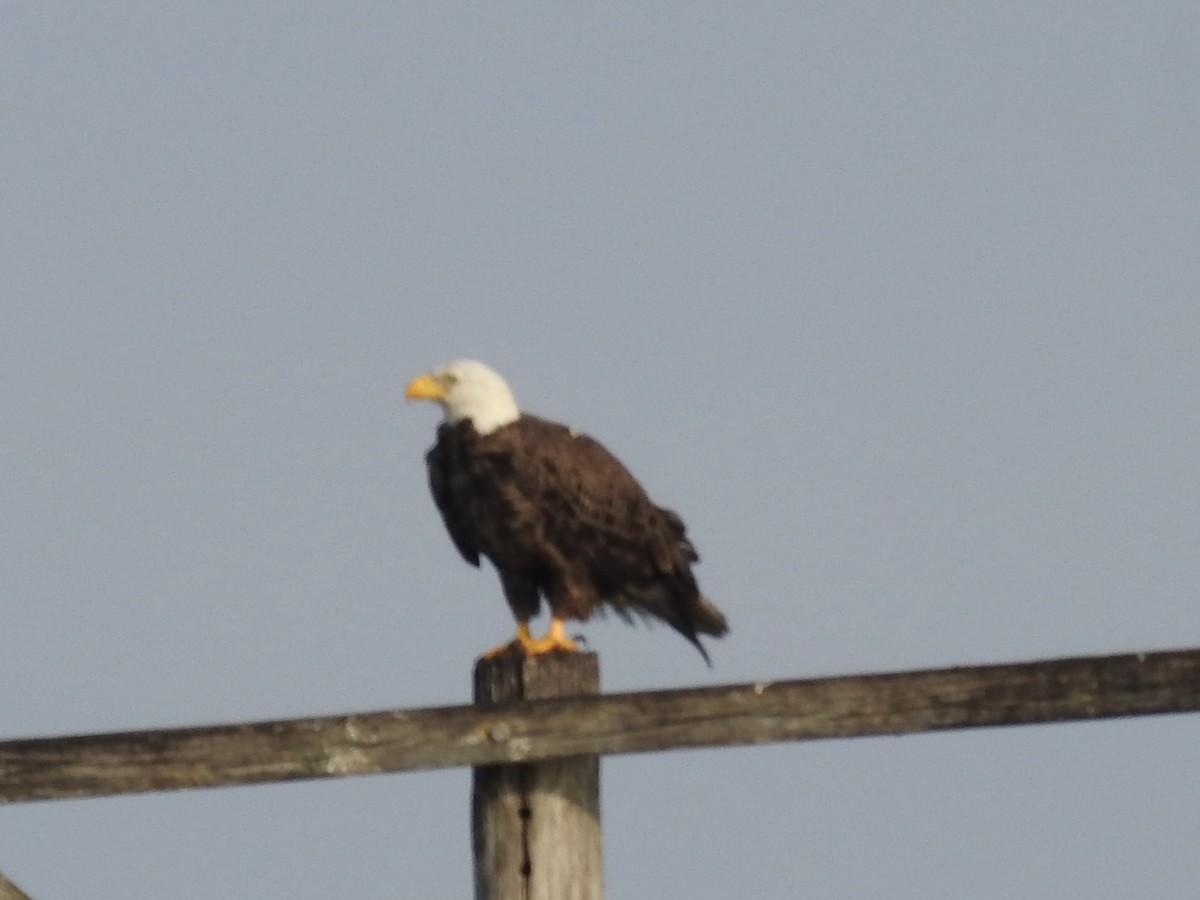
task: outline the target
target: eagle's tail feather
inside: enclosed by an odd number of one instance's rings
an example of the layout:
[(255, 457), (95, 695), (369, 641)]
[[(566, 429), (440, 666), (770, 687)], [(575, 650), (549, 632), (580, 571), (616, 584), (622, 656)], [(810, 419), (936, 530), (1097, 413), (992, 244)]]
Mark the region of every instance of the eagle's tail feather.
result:
[(633, 613), (665, 622), (695, 646), (711, 667), (711, 661), (698, 636), (702, 634), (718, 637), (725, 635), (729, 630), (726, 618), (712, 603), (697, 593), (672, 588), (669, 583), (660, 581), (632, 590), (626, 590), (621, 596), (606, 598), (607, 605), (629, 622)]

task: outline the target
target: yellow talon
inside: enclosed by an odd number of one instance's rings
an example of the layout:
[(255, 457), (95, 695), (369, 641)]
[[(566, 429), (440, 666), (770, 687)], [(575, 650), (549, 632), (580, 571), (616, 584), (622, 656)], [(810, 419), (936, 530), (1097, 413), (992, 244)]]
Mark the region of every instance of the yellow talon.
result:
[(526, 625), (523, 636), (519, 627), (517, 640), (525, 654), (530, 656), (553, 652), (573, 652), (577, 650), (575, 641), (568, 637), (565, 632), (565, 620), (553, 616), (550, 628), (546, 636), (539, 639), (532, 638)]
[(483, 654), (483, 658), (490, 659), (498, 657), (515, 648), (525, 656), (534, 656), (554, 652), (573, 652), (577, 650), (576, 643), (565, 634), (565, 621), (555, 615), (552, 619), (548, 633), (543, 638), (534, 638), (530, 632), (527, 622), (519, 622), (516, 636), (513, 641), (495, 648)]

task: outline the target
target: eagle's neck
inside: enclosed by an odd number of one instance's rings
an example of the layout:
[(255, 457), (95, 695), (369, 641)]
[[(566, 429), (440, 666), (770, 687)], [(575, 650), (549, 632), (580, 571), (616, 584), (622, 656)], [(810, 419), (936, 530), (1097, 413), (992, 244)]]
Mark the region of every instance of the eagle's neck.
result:
[(469, 414), (454, 415), (447, 411), (446, 421), (450, 424), (455, 425), (463, 421), (469, 421), (477, 434), (481, 436), (486, 436), (507, 425), (511, 424), (520, 418), (520, 413), (514, 402), (506, 404), (491, 403), (485, 408), (473, 412)]

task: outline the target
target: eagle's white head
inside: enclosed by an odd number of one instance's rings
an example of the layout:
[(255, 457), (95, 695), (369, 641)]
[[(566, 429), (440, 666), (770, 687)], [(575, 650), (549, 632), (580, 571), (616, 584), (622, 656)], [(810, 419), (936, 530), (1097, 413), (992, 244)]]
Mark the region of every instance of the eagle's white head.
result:
[(414, 379), (407, 385), (405, 396), (406, 400), (427, 399), (436, 402), (442, 407), (447, 422), (454, 423), (465, 419), (470, 420), (478, 434), (485, 435), (520, 418), (520, 412), (510, 389), (502, 377), (483, 363), (472, 360), (458, 360), (438, 367)]

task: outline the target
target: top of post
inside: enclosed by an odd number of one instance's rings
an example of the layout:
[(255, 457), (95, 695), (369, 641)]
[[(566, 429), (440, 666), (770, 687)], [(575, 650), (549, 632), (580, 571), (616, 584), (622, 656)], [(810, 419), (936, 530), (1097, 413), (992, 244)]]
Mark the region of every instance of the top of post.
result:
[(600, 683), (598, 657), (595, 652), (549, 653), (529, 657), (512, 651), (493, 658), (481, 658), (475, 664), (473, 682), (473, 701), (478, 706), (488, 706), (511, 702), (591, 695), (600, 693)]

